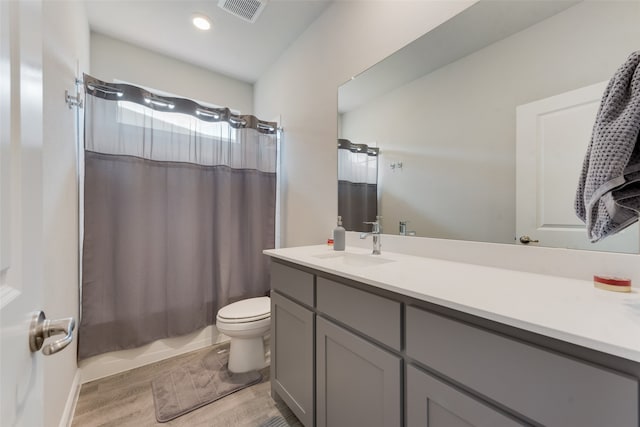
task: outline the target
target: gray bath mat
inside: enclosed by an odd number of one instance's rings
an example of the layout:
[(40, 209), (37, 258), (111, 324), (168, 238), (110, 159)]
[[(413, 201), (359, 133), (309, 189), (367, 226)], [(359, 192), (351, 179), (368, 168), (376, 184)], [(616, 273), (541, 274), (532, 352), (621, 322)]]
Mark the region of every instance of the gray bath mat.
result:
[(162, 374), (152, 381), (152, 390), (157, 421), (163, 423), (171, 420), (251, 385), (258, 383), (262, 380), (261, 374), (256, 371), (240, 374), (233, 374), (225, 368), (229, 353), (219, 354), (215, 351), (211, 351), (199, 359), (185, 364)]
[(290, 427), (286, 420), (282, 417), (281, 416), (277, 416), (271, 418), (266, 422), (260, 425), (260, 427)]

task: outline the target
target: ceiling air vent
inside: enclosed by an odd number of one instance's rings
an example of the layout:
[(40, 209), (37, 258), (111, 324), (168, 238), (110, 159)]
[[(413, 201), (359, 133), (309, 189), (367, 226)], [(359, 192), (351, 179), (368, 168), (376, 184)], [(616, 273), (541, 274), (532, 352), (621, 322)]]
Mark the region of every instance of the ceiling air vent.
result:
[(248, 22), (254, 23), (262, 12), (268, 1), (269, 0), (219, 0), (218, 6), (224, 10)]

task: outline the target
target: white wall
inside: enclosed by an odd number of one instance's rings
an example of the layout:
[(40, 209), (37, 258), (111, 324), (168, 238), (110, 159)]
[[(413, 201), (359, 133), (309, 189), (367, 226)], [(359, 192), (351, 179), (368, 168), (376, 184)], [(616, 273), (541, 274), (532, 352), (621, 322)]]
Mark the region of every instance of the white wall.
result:
[[(44, 114), (43, 163), (44, 273), (44, 311), (49, 319), (73, 317), (78, 321), (78, 219), (76, 157), (76, 110), (68, 108), (64, 101), (64, 90), (75, 93), (75, 80), (78, 70), (87, 72), (89, 64), (89, 32), (84, 3), (75, 1), (43, 1), (43, 54)], [(69, 416), (77, 385), (76, 339), (72, 344), (58, 354), (42, 358), (44, 366), (44, 418), (47, 426), (57, 426)]]
[[(609, 79), (617, 68), (638, 45), (640, 34), (638, 19), (640, 8), (637, 2), (583, 2), (552, 17), (450, 64), (376, 99), (365, 106), (343, 114), (341, 136), (357, 143), (376, 142), (381, 149), (380, 164), (380, 201), (384, 229), (391, 233), (397, 232), (398, 220), (410, 220), (409, 228), (420, 236), (513, 244), (515, 232), (515, 106)], [(583, 155), (567, 166), (572, 171), (567, 173), (577, 182)], [(391, 171), (389, 163), (403, 161), (403, 170)]]
[(307, 29), (265, 73), (255, 85), (255, 112), (260, 117), (281, 117), (284, 133), (282, 145), (281, 200), (282, 246), (291, 246), (325, 242), (334, 226), (337, 213), (337, 87), (349, 79), (467, 7), (475, 1), (385, 1), (363, 2), (335, 2)]
[(145, 49), (92, 31), (91, 36), (91, 75), (104, 81), (122, 80), (130, 83), (174, 94), (178, 96), (214, 104), (236, 110), (243, 114), (253, 114), (253, 86), (247, 83)]

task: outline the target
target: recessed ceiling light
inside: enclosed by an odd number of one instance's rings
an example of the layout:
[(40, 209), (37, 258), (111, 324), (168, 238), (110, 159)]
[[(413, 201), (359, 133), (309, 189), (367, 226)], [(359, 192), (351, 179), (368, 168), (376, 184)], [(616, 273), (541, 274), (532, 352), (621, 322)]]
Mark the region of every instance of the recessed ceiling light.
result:
[(209, 18), (207, 16), (199, 14), (195, 14), (197, 15), (194, 15), (192, 21), (194, 26), (199, 29), (205, 31), (210, 29), (211, 27), (211, 22)]

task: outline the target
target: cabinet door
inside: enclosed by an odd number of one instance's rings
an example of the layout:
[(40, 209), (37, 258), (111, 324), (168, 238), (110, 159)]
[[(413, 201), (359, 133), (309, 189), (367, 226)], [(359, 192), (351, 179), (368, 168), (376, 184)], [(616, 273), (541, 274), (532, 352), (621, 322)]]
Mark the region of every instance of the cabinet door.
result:
[(314, 387), (313, 378), (313, 352), (314, 348), (313, 331), (314, 313), (302, 307), (276, 292), (271, 292), (271, 366), (270, 370), (272, 390), (284, 401), (305, 427), (313, 426), (314, 415), (313, 396)]
[(407, 427), (511, 427), (528, 425), (519, 423), (494, 409), (442, 382), (429, 374), (409, 365), (407, 369)]
[(316, 332), (317, 355), (316, 359), (317, 385), (317, 415), (316, 419), (318, 427), (356, 426), (379, 427), (393, 427), (401, 425), (401, 358), (392, 354), (373, 344), (320, 317), (317, 317)]

